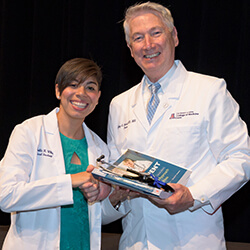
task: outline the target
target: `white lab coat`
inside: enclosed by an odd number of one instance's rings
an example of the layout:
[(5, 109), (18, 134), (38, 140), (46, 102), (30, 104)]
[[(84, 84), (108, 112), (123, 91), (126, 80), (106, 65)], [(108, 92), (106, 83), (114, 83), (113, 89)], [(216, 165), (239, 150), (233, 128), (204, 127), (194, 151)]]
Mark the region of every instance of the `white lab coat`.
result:
[[(55, 109), (47, 115), (43, 115), (32, 118), (25, 121), (21, 124), (16, 126), (10, 138), (9, 144), (4, 157), (1, 162), (0, 169), (0, 206), (3, 211), (7, 212), (11, 212), (11, 223), (10, 228), (4, 243), (3, 248), (8, 250), (15, 249), (50, 249), (59, 249), (60, 243), (60, 205), (73, 204), (73, 198), (71, 182), (71, 176), (65, 173), (65, 168), (64, 161), (56, 114), (59, 109)], [(108, 150), (106, 144), (92, 131), (83, 122), (83, 126), (88, 146), (88, 150), (89, 164), (95, 165), (97, 157), (103, 154), (108, 158)], [(99, 202), (89, 205), (89, 218), (91, 243), (91, 249), (100, 249), (101, 231), (101, 207)]]
[(129, 148), (182, 166), (192, 170), (191, 178), (187, 184), (195, 200), (195, 205), (191, 209), (171, 216), (165, 209), (161, 209), (155, 206), (146, 199), (140, 198), (130, 200), (123, 202), (118, 213), (106, 200), (106, 223), (125, 215), (122, 222), (124, 232), (120, 241), (120, 249), (170, 249), (225, 249), (223, 219), (220, 205), (249, 180), (250, 173), (249, 140), (247, 129), (245, 124), (238, 115), (239, 107), (226, 89), (225, 80), (190, 72), (187, 72), (181, 62), (176, 61), (177, 67), (163, 96), (152, 121), (151, 125), (148, 124), (142, 96), (142, 82), (114, 98), (111, 102), (108, 127), (108, 144), (111, 155), (111, 161), (116, 159)]

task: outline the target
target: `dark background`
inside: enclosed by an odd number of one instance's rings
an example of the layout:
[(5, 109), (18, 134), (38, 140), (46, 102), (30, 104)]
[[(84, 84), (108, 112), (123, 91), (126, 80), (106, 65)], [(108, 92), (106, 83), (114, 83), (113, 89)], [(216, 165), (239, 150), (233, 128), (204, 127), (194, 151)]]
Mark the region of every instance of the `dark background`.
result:
[[(106, 140), (106, 127), (109, 103), (114, 96), (131, 87), (141, 79), (142, 73), (131, 57), (125, 43), (121, 19), (122, 21), (125, 8), (138, 1), (120, 0), (64, 0), (58, 1), (28, 0), (24, 1), (0, 0), (0, 159), (4, 154), (10, 134), (15, 125), (32, 116), (48, 113), (58, 104), (54, 94), (54, 79), (59, 68), (66, 60), (76, 57), (84, 57), (93, 59), (102, 67), (104, 78), (102, 85), (102, 96), (96, 110), (85, 120), (89, 127)], [(249, 69), (249, 61), (250, 27), (249, 23), (250, 1), (246, 0), (234, 1), (223, 0), (211, 1), (204, 0), (190, 1), (177, 0), (167, 1), (158, 1), (171, 9), (179, 35), (180, 43), (176, 51), (176, 58), (181, 60), (188, 70), (224, 78), (227, 82), (229, 91), (240, 105), (240, 116), (250, 126), (250, 115), (248, 109), (250, 104)], [(249, 183), (223, 204), (225, 223), (225, 234), (228, 241), (250, 242), (250, 187)], [(119, 223), (115, 223), (110, 226), (105, 226), (103, 231), (121, 231)], [(0, 224), (9, 224), (9, 214), (0, 213)]]

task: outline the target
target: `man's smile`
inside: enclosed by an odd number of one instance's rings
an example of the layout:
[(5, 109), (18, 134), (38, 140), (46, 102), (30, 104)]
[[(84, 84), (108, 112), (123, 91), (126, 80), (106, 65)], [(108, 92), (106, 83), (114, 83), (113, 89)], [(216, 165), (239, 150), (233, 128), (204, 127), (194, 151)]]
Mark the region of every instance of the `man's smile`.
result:
[(148, 55), (144, 55), (144, 58), (146, 58), (149, 59), (147, 58), (151, 59), (151, 58), (159, 56), (161, 53), (159, 52), (156, 53)]

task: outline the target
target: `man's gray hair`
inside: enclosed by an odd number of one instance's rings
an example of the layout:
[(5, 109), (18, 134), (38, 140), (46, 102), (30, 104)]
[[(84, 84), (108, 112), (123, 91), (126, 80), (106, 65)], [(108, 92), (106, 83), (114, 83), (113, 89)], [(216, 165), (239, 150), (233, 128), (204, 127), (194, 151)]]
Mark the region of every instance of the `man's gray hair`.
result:
[(174, 26), (174, 22), (173, 18), (169, 9), (165, 7), (160, 4), (148, 1), (150, 2), (139, 4), (138, 3), (134, 5), (129, 7), (126, 11), (123, 26), (125, 34), (125, 38), (127, 43), (130, 44), (130, 36), (129, 23), (131, 19), (135, 17), (138, 13), (142, 13), (147, 12), (152, 13), (156, 15), (161, 18), (163, 22), (168, 28), (170, 32), (173, 30)]

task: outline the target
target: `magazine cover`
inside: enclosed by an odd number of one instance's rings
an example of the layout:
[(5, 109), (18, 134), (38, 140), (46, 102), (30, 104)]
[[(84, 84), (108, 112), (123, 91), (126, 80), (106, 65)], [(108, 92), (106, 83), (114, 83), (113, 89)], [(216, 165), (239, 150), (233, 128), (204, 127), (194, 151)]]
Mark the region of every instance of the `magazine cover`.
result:
[(168, 198), (175, 191), (171, 189), (172, 188), (166, 184), (169, 183), (179, 183), (185, 186), (191, 173), (191, 171), (181, 167), (168, 162), (163, 161), (159, 159), (128, 149), (125, 153), (121, 155), (117, 161), (112, 164), (110, 164), (103, 159), (103, 156), (99, 157), (97, 160), (99, 167), (95, 168), (92, 173), (94, 177), (105, 182), (131, 189), (131, 190), (150, 195), (155, 196), (163, 199)]

